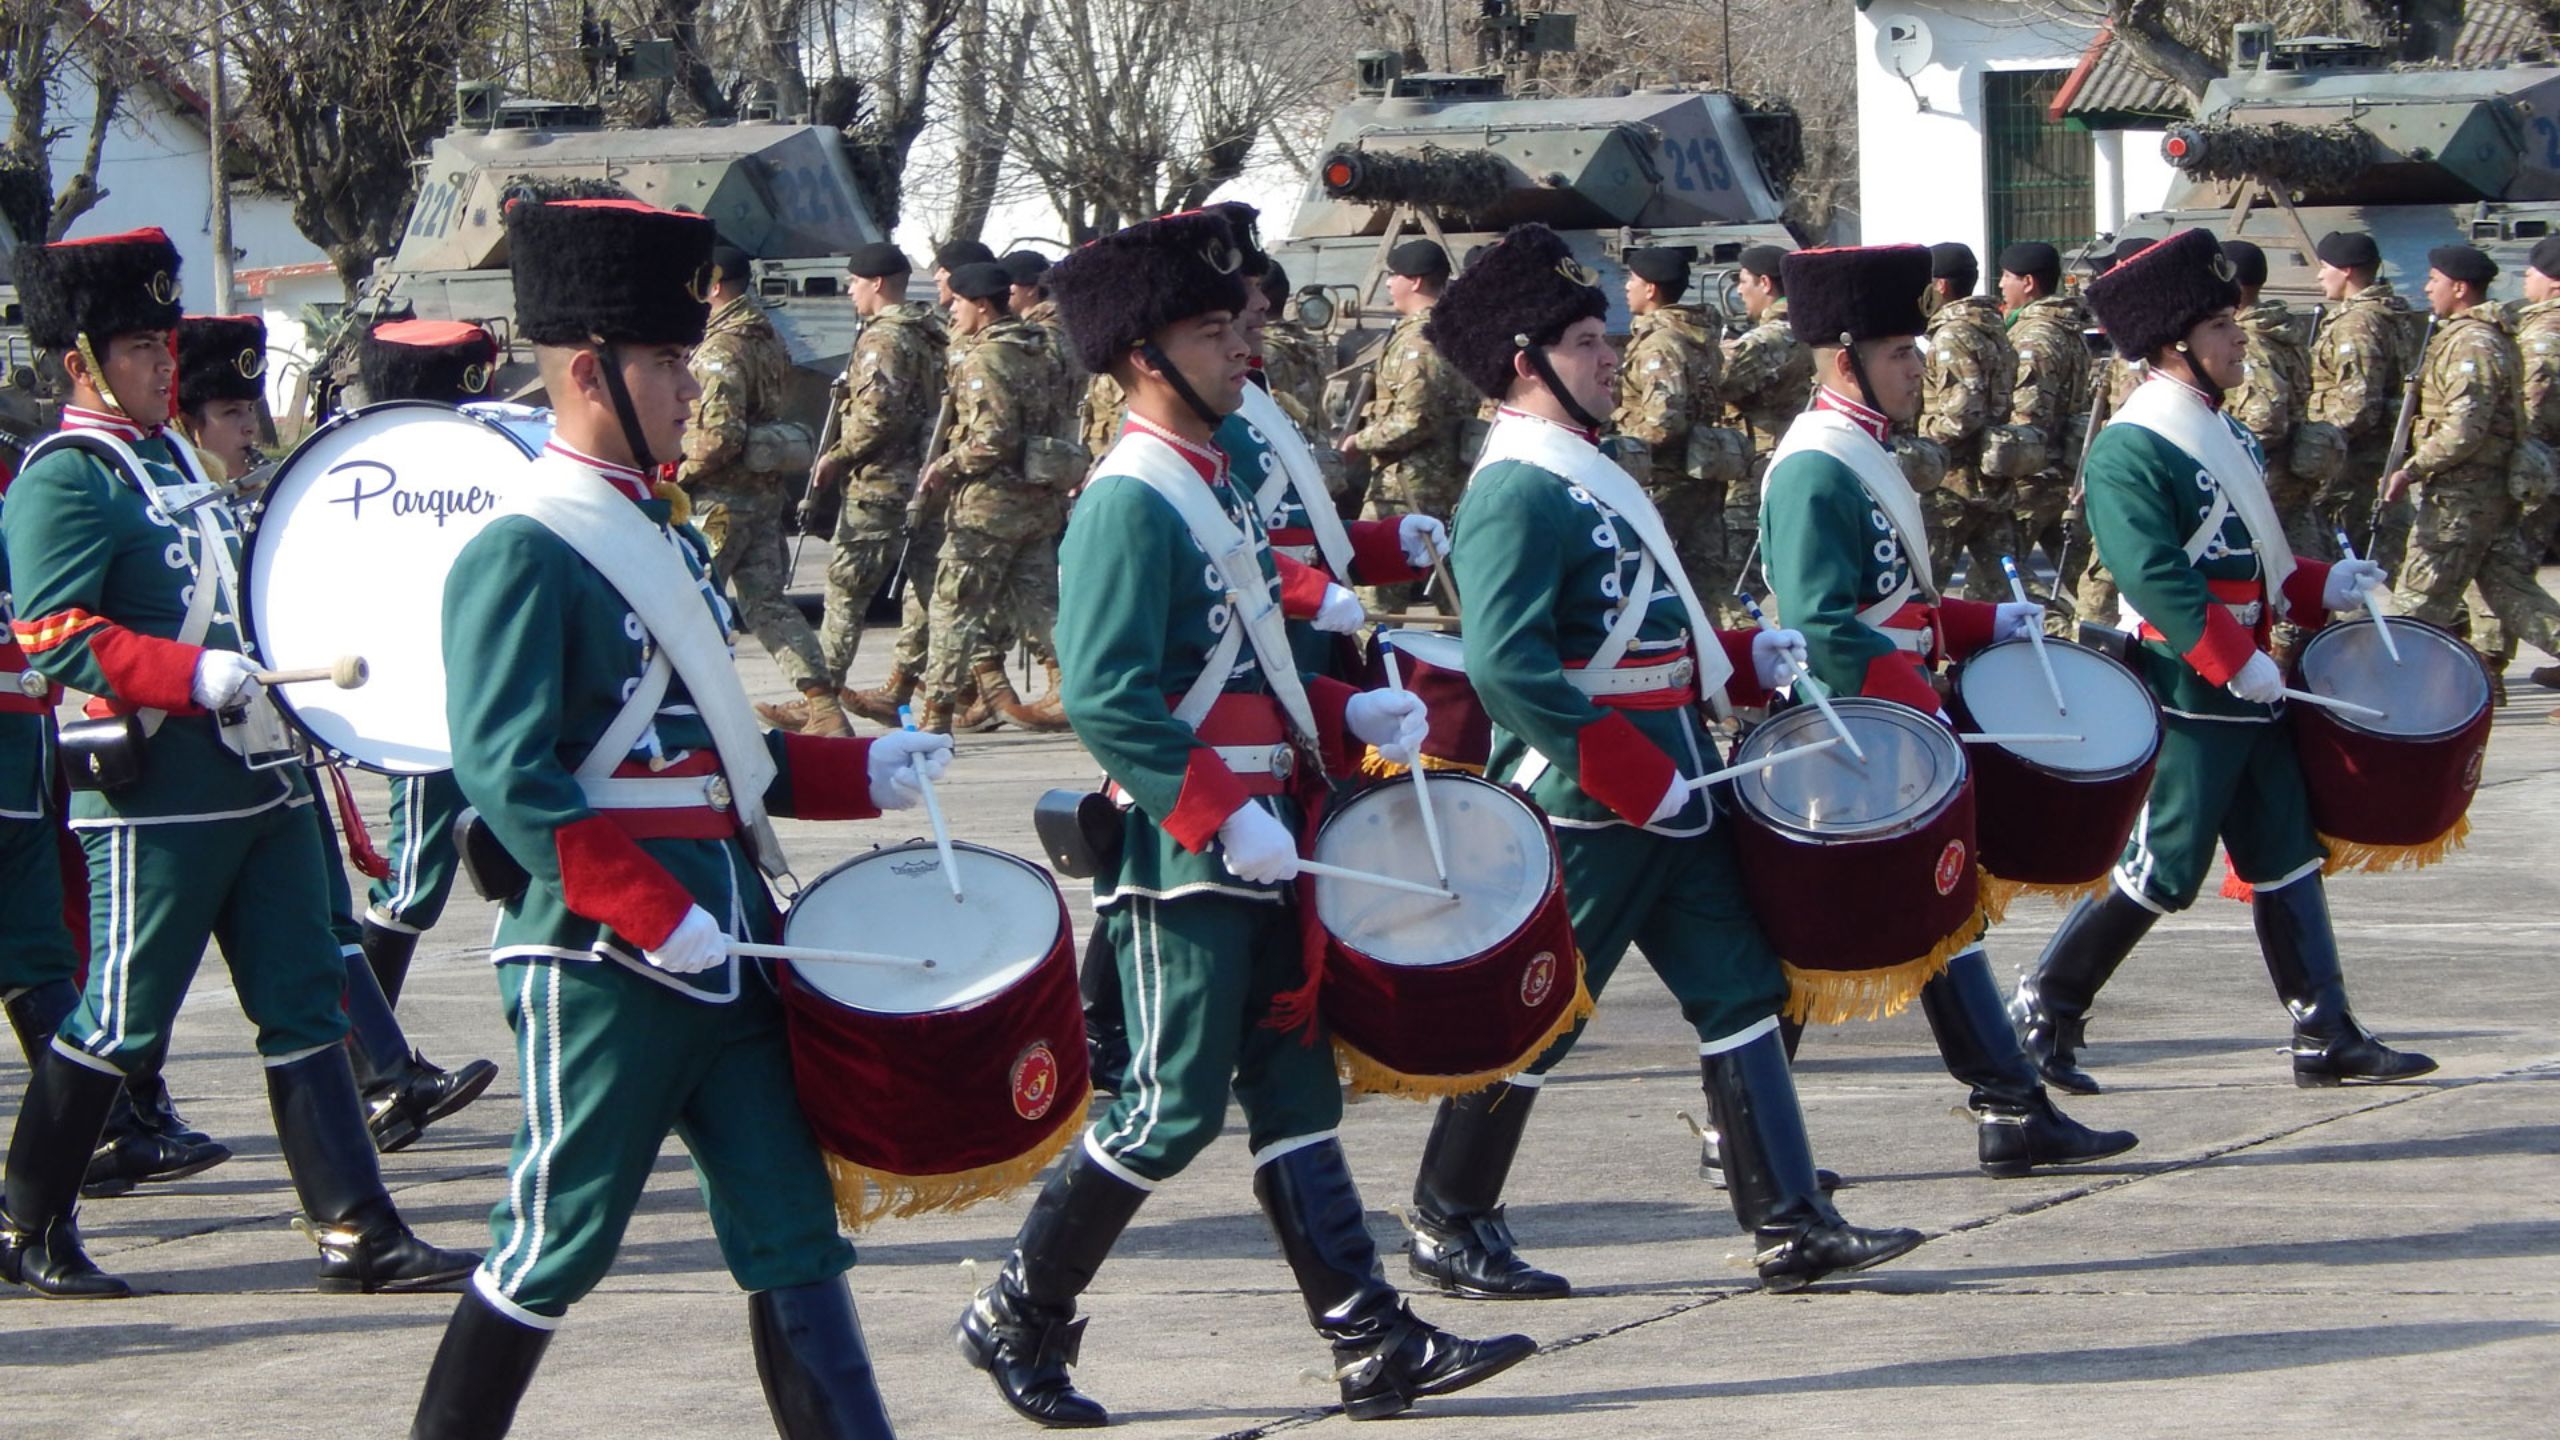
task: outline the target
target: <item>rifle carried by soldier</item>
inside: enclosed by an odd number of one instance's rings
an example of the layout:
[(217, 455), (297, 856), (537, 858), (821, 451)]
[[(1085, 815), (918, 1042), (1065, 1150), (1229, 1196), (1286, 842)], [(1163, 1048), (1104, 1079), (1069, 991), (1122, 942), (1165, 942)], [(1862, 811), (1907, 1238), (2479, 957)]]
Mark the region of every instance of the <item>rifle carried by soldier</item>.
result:
[(940, 457), (951, 412), (951, 400), (947, 389), (938, 404), (930, 425), (915, 487), (906, 506), (903, 535), (899, 555), (888, 585), (888, 594), (897, 596), (905, 575), (906, 562), (917, 531), (930, 508), (930, 500), (935, 489), (933, 467)]
[(847, 374), (840, 374), (829, 385), (827, 411), (804, 485), (804, 493), (797, 509), (796, 533), (791, 554), (791, 572), (796, 577), (802, 548), (823, 509), (818, 500), (823, 492), (819, 476), (826, 457), (840, 435), (842, 410), (850, 391)]
[(2430, 313), (2419, 342), (2406, 367), (2401, 400), (2373, 506), (2369, 512), (2364, 552), (2370, 555), (2376, 543), (2384, 508), (2399, 498), (2405, 486), (2403, 480), (2405, 464), (2411, 449), (2425, 367), (2425, 356), (2437, 328), (2438, 318)]
[[(2109, 416), (2109, 368), (2106, 357), (2096, 357), (2092, 362), (2088, 418), (2085, 423), (2064, 510), (2060, 520), (2061, 545), (2055, 561), (2054, 599), (2059, 602), (2067, 571), (2067, 559), (2075, 537), (2075, 515), (2083, 513), (2085, 505), (2085, 475), (2090, 449)], [(2076, 614), (2076, 598), (2071, 603)]]

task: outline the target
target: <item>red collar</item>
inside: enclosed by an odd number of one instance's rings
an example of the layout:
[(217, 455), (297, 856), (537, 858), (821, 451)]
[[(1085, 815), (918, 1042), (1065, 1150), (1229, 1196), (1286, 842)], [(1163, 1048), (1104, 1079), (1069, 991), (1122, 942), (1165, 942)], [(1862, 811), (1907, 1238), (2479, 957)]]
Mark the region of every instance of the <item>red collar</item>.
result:
[(2186, 391), (2211, 410), (2218, 411), (2222, 408), (2222, 396), (2210, 394), (2201, 388), (2176, 376), (2161, 371), (2155, 367), (2148, 372), (2152, 378), (2168, 382)]
[(1166, 428), (1131, 412), (1126, 418), (1125, 428), (1147, 434), (1164, 442), (1190, 463), (1203, 481), (1213, 483), (1222, 478), (1226, 469), (1226, 456), (1221, 450), (1196, 444)]
[(1596, 446), (1601, 438), (1597, 432), (1555, 420), (1507, 405), (1497, 406), (1496, 421), (1511, 419), (1525, 420), (1564, 430)]
[(146, 430), (127, 416), (68, 405), (61, 412), (60, 428), (64, 431), (92, 431), (108, 433), (129, 442), (152, 438), (159, 433), (158, 428)]
[(1889, 444), (1891, 421), (1887, 415), (1861, 402), (1843, 395), (1827, 386), (1817, 388), (1813, 408), (1830, 411), (1848, 419), (1880, 445)]
[(604, 461), (577, 450), (554, 438), (547, 443), (546, 450), (587, 468), (600, 475), (628, 497), (636, 501), (645, 501), (657, 498), (647, 476), (636, 467)]

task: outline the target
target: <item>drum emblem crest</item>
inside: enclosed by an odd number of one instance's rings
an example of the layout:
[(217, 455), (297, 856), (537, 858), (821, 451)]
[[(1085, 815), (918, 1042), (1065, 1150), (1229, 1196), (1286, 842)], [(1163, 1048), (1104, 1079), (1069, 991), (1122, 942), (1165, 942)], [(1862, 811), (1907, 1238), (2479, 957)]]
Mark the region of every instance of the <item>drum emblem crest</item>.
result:
[(1017, 1114), (1027, 1121), (1036, 1121), (1044, 1117), (1054, 1105), (1060, 1085), (1060, 1068), (1054, 1052), (1046, 1041), (1036, 1041), (1016, 1057), (1010, 1072), (1012, 1102)]
[(2485, 755), (2485, 748), (2473, 750), (2465, 762), (2460, 779), (2460, 789), (2467, 793), (2476, 791), (2480, 778)]
[(1968, 848), (1961, 839), (1950, 839), (1936, 862), (1934, 881), (1938, 893), (1943, 897), (1951, 894), (1963, 877)]
[(1520, 999), (1525, 1008), (1535, 1009), (1543, 1005), (1553, 992), (1555, 982), (1556, 956), (1552, 951), (1542, 951), (1531, 959), (1524, 971), (1520, 987)]

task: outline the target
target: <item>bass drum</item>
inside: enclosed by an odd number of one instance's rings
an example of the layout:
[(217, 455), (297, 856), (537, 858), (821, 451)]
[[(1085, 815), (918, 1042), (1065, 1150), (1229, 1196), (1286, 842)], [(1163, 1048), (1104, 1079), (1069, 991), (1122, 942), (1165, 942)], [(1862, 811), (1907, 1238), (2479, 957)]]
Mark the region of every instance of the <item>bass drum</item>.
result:
[(510, 486), (523, 483), (536, 447), (505, 425), (433, 403), (402, 400), (335, 417), (308, 436), (274, 471), (241, 561), (241, 624), (259, 654), (281, 664), (323, 663), (342, 655), (363, 656), (370, 669), (368, 682), (354, 689), (298, 684), (269, 691), (284, 715), (329, 759), (392, 775), (427, 774), (452, 768), (441, 626), (443, 585), (461, 548), (502, 511)]

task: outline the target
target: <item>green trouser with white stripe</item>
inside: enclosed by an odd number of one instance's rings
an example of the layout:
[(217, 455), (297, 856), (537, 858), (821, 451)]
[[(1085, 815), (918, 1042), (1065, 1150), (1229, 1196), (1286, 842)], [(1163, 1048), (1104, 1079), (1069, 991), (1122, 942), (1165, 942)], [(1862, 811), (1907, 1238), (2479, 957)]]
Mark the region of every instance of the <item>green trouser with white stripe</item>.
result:
[(2161, 747), (2149, 795), (2115, 876), (2117, 886), (2156, 912), (2175, 913), (2191, 905), (2207, 876), (2218, 841), (2227, 849), (2235, 872), (2251, 885), (2273, 888), (2315, 871), (2327, 857), (2309, 818), (2306, 787), (2287, 722), (2197, 720), (2164, 713)]
[(438, 922), (452, 892), (459, 868), (453, 825), (466, 805), (457, 782), (450, 771), (398, 779), (394, 786), (387, 856), (390, 873), (370, 885), (366, 919), (385, 928), (412, 933), (428, 931)]
[(355, 910), (336, 818), (324, 790), (330, 788), (326, 777), (316, 770), (310, 776), (313, 803), (308, 807), (317, 833), (322, 864), (321, 884), (328, 903), (328, 927), (342, 958), (362, 955), (362, 931)]
[(1223, 1131), (1230, 1091), (1245, 1110), (1250, 1145), (1258, 1158), (1274, 1146), (1331, 1134), (1339, 1126), (1342, 1107), (1331, 1044), (1321, 1030), (1284, 1032), (1264, 1025), (1273, 997), (1303, 983), (1304, 965), (1294, 906), (1217, 894), (1196, 894), (1166, 901), (1131, 895), (1116, 902), (1101, 917), (1114, 948), (1131, 1042), (1128, 1074), (1112, 1106), (1086, 1135), (1086, 1150), (1122, 1178), (1148, 1189), (1178, 1173)]
[(603, 1280), (668, 1134), (687, 1146), (727, 1269), (742, 1289), (757, 1291), (815, 1283), (840, 1275), (855, 1263), (855, 1249), (841, 1235), (823, 1158), (796, 1102), (780, 999), (751, 962), (742, 962), (739, 998), (724, 1004), (696, 1000), (620, 962), (590, 958), (513, 957), (496, 966), (508, 1023), (516, 1035), (524, 1106), (502, 1198), (492, 1212), (493, 1242), (474, 1283), (479, 1292), (519, 1321), (545, 1328)]
[(78, 832), (86, 854), (90, 886), (91, 963), (82, 1001), (61, 1032), (66, 1042), (121, 1071), (131, 1071), (165, 1052), (169, 1029), (211, 938), (219, 943), (242, 1007), (256, 1028), (256, 1049), (271, 1063), (297, 1058), (340, 1040), (346, 1032), (343, 958), (330, 932), (323, 884), (329, 862), (308, 804), (279, 804), (249, 816), (219, 820), (83, 827)]
[(40, 985), (73, 981), (79, 972), (79, 957), (64, 918), (61, 860), (56, 847), (57, 822), (46, 818), (0, 817), (0, 998)]

